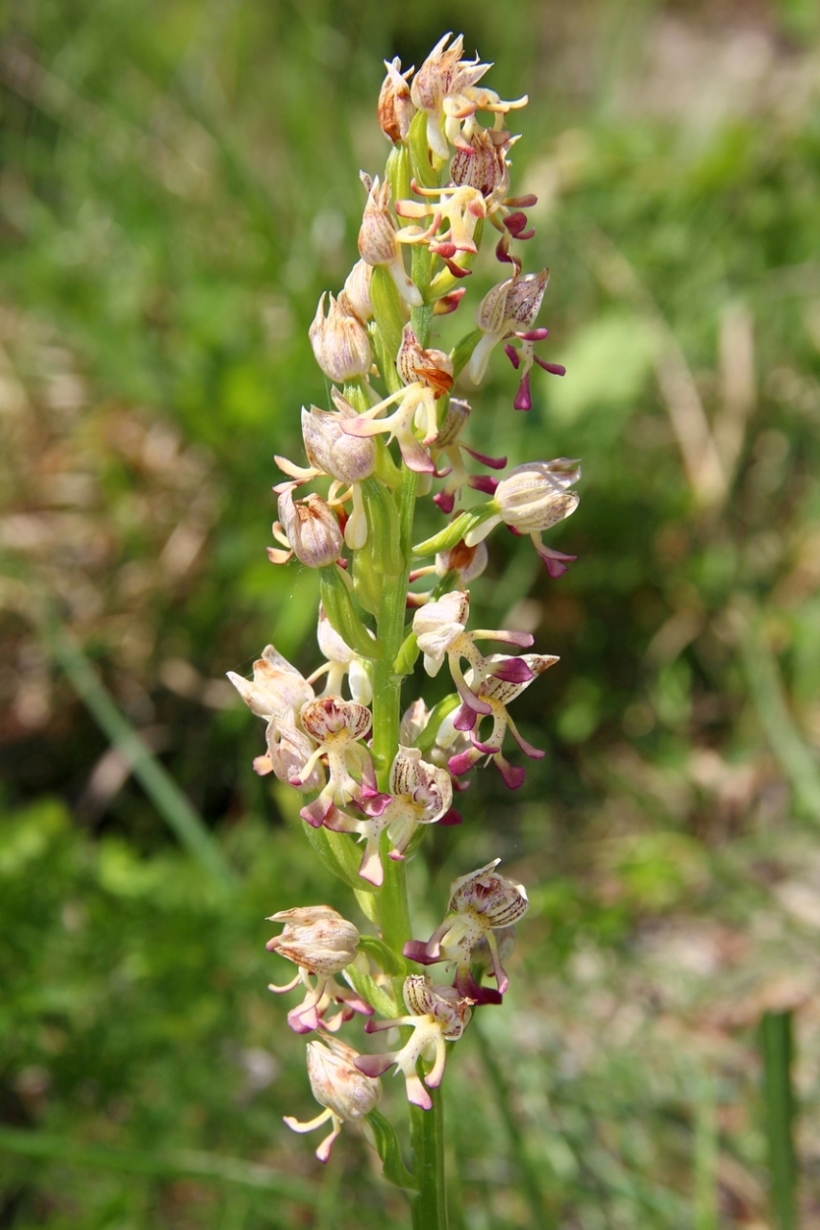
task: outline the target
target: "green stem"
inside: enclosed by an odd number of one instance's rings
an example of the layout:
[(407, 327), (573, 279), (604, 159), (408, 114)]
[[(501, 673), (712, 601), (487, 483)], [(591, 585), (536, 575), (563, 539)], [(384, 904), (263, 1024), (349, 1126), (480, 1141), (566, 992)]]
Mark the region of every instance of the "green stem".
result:
[[(398, 749), (400, 720), (402, 675), (397, 673), (394, 664), (404, 638), (407, 584), (417, 480), (416, 474), (404, 467), (398, 512), (401, 551), (404, 561), (403, 571), (398, 577), (383, 577), (384, 584), (382, 602), (377, 621), (377, 636), (382, 653), (374, 665), (373, 728), (373, 751), (379, 789), (388, 792), (390, 771)], [(383, 939), (396, 954), (401, 955), (404, 944), (411, 936), (409, 911), (404, 864), (386, 857), (386, 836), (383, 840), (382, 860), (385, 872), (384, 884), (377, 896), (377, 914)]]
[[(404, 466), (398, 500), (399, 534), (404, 567), (400, 576), (383, 576), (383, 597), (377, 617), (377, 634), (381, 654), (374, 664), (373, 729), (373, 753), (380, 790), (388, 791), (390, 770), (399, 745), (402, 675), (396, 671), (395, 662), (405, 636), (406, 600), (417, 482), (416, 474)], [(442, 1100), (440, 1089), (431, 1092), (433, 1108), (426, 1112), (411, 1106), (411, 1132), (414, 1157), (414, 1174), (420, 1190), (411, 1203), (414, 1230), (446, 1230), (446, 1211)], [(399, 956), (411, 934), (405, 864), (387, 858), (388, 841), (385, 833), (382, 839), (382, 860), (384, 868), (384, 884), (376, 896), (376, 915), (383, 940)], [(394, 979), (395, 997), (400, 1005), (404, 977)]]
[(447, 1216), (444, 1159), (443, 1102), (442, 1089), (430, 1090), (433, 1106), (428, 1112), (411, 1105), (411, 1134), (414, 1156), (414, 1174), (419, 1186), (419, 1192), (411, 1200), (413, 1230), (447, 1230)]

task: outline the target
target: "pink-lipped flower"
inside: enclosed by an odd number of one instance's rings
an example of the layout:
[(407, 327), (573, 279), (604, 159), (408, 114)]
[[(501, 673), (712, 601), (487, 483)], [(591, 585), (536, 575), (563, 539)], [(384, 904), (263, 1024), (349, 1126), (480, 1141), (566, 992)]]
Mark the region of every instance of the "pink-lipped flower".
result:
[[(286, 993), (293, 990), (301, 982), (307, 990), (302, 1003), (288, 1013), (288, 1024), (296, 1033), (306, 1033), (322, 1027), (333, 1032), (356, 1012), (372, 1016), (373, 1008), (352, 988), (340, 986), (333, 976), (342, 972), (356, 960), (359, 932), (355, 926), (329, 906), (309, 906), (280, 911), (267, 920), (285, 924), (282, 933), (267, 942), (267, 950), (277, 953), (298, 966), (298, 974), (286, 985), (269, 984), (268, 989), (276, 993)], [(332, 1003), (341, 1005), (341, 1010), (329, 1020), (325, 1014)]]
[(351, 802), (370, 814), (381, 814), (389, 801), (389, 796), (378, 792), (371, 756), (362, 741), (369, 732), (372, 724), (372, 714), (363, 704), (327, 695), (307, 704), (300, 711), (301, 726), (317, 745), (299, 778), (303, 781), (320, 758), (326, 763), (328, 780), (316, 799), (302, 808), (300, 815), (314, 827), (321, 827), (329, 818), (334, 808), (343, 808)]
[[(500, 859), (496, 859), (485, 866), (453, 881), (447, 915), (426, 943), (413, 940), (406, 942), (403, 952), (406, 957), (424, 965), (446, 962), (456, 967), (454, 988), (460, 995), (471, 999), (477, 1004), (500, 1003), (509, 981), (501, 962), (496, 932), (509, 928), (523, 916), (529, 905), (526, 889), (496, 872)], [(486, 944), (489, 950), (492, 969), (498, 989), (480, 986), (472, 974), (476, 952)]]
[[(437, 1088), (443, 1079), (446, 1057), (446, 1042), (459, 1039), (470, 1018), (472, 1001), (460, 995), (455, 988), (433, 984), (425, 975), (410, 975), (405, 979), (403, 995), (409, 1015), (378, 1021), (368, 1020), (364, 1029), (369, 1033), (401, 1026), (413, 1027), (413, 1035), (399, 1050), (373, 1055), (361, 1055), (355, 1061), (357, 1069), (373, 1078), (379, 1076), (392, 1066), (405, 1077), (408, 1101), (426, 1110), (432, 1109), (432, 1101), (426, 1088)], [(419, 1060), (430, 1066), (421, 1080), (417, 1070)]]
[(378, 887), (383, 883), (384, 873), (380, 855), (380, 836), (386, 829), (391, 845), (388, 857), (399, 862), (419, 825), (439, 822), (458, 823), (461, 817), (451, 811), (453, 788), (449, 770), (423, 761), (419, 749), (400, 745), (390, 771), (388, 802), (380, 814), (357, 819), (337, 810), (325, 820), (326, 827), (339, 831), (358, 833), (365, 841), (365, 849), (359, 870), (361, 877)]

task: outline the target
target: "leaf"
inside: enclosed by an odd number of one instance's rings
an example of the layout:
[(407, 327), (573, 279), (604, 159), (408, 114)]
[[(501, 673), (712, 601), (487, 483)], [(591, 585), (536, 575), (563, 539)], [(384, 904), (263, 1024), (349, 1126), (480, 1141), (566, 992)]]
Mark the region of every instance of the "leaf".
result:
[(348, 966), (344, 972), (344, 976), (357, 993), (378, 1012), (380, 1016), (391, 1019), (398, 1015), (397, 1007), (394, 999), (385, 989), (377, 985), (373, 978), (367, 973), (363, 973), (354, 964)]
[(376, 891), (357, 874), (360, 861), (354, 844), (346, 835), (306, 824), (305, 829), (309, 842), (323, 865), (352, 888), (358, 891)]
[(395, 954), (384, 941), (374, 936), (365, 935), (360, 937), (359, 948), (369, 957), (379, 965), (383, 972), (391, 976), (404, 976), (408, 970), (408, 965), (404, 958)]
[(401, 1153), (399, 1142), (392, 1124), (376, 1109), (368, 1114), (367, 1118), (373, 1130), (375, 1145), (383, 1164), (383, 1176), (390, 1182), (399, 1187), (413, 1191), (420, 1190), (417, 1181), (405, 1165)]

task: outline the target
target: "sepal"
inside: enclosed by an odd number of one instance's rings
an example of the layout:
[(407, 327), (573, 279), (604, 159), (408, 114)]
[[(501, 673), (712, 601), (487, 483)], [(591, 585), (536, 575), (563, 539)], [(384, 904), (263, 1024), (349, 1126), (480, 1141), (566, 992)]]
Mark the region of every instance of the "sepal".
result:
[[(371, 281), (370, 294), (376, 325), (380, 334), (384, 349), (384, 354), (388, 359), (384, 372), (385, 378), (390, 385), (390, 368), (395, 373), (394, 362), (400, 346), (405, 320), (401, 299), (392, 279), (384, 266), (375, 266), (373, 270)], [(396, 390), (401, 387), (401, 383), (396, 376), (395, 381)]]
[(417, 740), (416, 745), (422, 753), (429, 752), (435, 747), (437, 735), (442, 724), (447, 717), (460, 707), (461, 699), (457, 694), (452, 693), (442, 699), (431, 711), (427, 723)]
[(433, 556), (453, 548), (470, 533), (475, 530), (485, 521), (497, 514), (490, 502), (478, 508), (463, 512), (447, 525), (441, 532), (412, 547), (412, 554), (418, 558)]
[(420, 111), (413, 117), (407, 139), (411, 167), (415, 180), (423, 186), (429, 188), (437, 188), (439, 176), (431, 162), (427, 134), (427, 118), (424, 112)]
[(320, 598), (326, 614), (333, 628), (357, 655), (365, 658), (376, 659), (381, 656), (381, 649), (378, 643), (370, 634), (355, 611), (345, 583), (335, 566), (322, 569), (320, 575)]

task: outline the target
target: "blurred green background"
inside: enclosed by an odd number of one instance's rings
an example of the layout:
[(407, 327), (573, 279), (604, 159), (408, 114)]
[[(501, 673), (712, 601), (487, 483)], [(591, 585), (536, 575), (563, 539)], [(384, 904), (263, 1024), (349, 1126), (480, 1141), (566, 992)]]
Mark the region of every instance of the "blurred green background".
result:
[[(497, 64), (488, 81), (504, 98), (530, 93), (514, 158), (514, 188), (539, 193), (526, 267), (553, 271), (542, 317), (566, 379), (535, 376), (533, 413), (513, 414), (514, 377), (499, 357), (474, 411), (473, 441), (516, 462), (562, 455), (583, 458), (582, 505), (550, 542), (580, 557), (565, 578), (551, 582), (527, 543), (496, 539), (490, 572), (473, 587), (477, 625), (526, 627), (563, 661), (515, 705), (523, 733), (549, 752), (514, 797), (489, 770), (465, 798), (465, 825), (433, 833), (411, 871), (419, 936), (437, 922), (450, 879), (499, 855), (532, 894), (503, 1011), (483, 1010), (451, 1058), (446, 1093), (454, 1230), (542, 1227), (709, 1230), (789, 1224), (789, 1158), (772, 1168), (766, 1144), (777, 1101), (764, 1093), (760, 1019), (793, 1026), (799, 1225), (820, 1223), (820, 478), (820, 53), (814, 0), (451, 3), (335, 0), (6, 0), (0, 25), (0, 1227), (109, 1229), (403, 1226), (404, 1197), (381, 1181), (373, 1152), (348, 1128), (321, 1175), (309, 1142), (283, 1128), (281, 1115), (312, 1116), (302, 1041), (284, 1029), (284, 1006), (265, 991), (283, 970), (264, 950), (272, 911), (319, 900), (351, 913), (348, 893), (313, 862), (292, 805), (251, 772), (264, 733), (224, 681), (271, 640), (307, 672), (315, 665), (313, 577), (267, 564), (276, 452), (299, 456), (299, 406), (327, 398), (305, 332), (322, 289), (338, 290), (352, 261), (363, 198), (357, 169), (380, 172), (387, 150), (373, 114), (386, 56), (417, 64), (448, 28)], [(134, 776), (97, 679), (203, 819), (218, 844), (195, 855), (168, 826), (192, 822), (173, 796), (158, 808)], [(384, 1102), (398, 1111), (403, 1090), (388, 1079)], [(236, 872), (225, 889), (206, 863)]]

